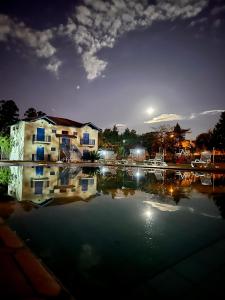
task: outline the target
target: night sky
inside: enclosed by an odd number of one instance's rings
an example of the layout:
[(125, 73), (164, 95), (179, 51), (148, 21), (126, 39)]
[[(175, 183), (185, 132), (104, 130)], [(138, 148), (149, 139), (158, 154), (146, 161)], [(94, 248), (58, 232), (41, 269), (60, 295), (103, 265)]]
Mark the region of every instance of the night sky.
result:
[(220, 113), (224, 108), (225, 82), (225, 1), (219, 0), (210, 1), (206, 0), (157, 0), (153, 1), (141, 0), (114, 0), (110, 1), (94, 0), (84, 0), (80, 1), (64, 0), (47, 1), (0, 0), (0, 99), (12, 99), (19, 105), (21, 117), (27, 108), (33, 107), (50, 115), (68, 118), (82, 122), (90, 121), (102, 128), (110, 127), (114, 124), (119, 124), (136, 129), (139, 133), (149, 131), (163, 124), (174, 125), (178, 122), (183, 127), (192, 129), (192, 137), (213, 127), (218, 120)]

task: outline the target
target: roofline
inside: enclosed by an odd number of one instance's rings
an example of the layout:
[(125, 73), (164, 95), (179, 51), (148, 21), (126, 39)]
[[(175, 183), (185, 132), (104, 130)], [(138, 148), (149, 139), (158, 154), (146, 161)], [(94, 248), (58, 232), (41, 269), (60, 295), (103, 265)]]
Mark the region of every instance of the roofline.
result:
[[(46, 115), (43, 115), (45, 116), (41, 116), (30, 120), (22, 119), (24, 120), (19, 120), (20, 123), (20, 121), (29, 122), (33, 122), (41, 119), (45, 119), (49, 121), (51, 123), (57, 126), (61, 126), (60, 125), (59, 125)], [(102, 129), (101, 129), (95, 125), (91, 122), (83, 123), (77, 122), (83, 125), (80, 126), (82, 127), (71, 126), (65, 125), (61, 125), (64, 127), (71, 127), (80, 128), (85, 126), (89, 126), (99, 131), (102, 131)], [(64, 119), (63, 117), (62, 119)], [(67, 120), (69, 120), (68, 118)], [(71, 121), (73, 121), (72, 119)], [(74, 122), (76, 122), (75, 120)]]
[(82, 127), (87, 126), (89, 126), (93, 128), (94, 129), (99, 130), (97, 131), (102, 131), (102, 129), (101, 129), (95, 125), (91, 122), (87, 122), (89, 123), (84, 123)]

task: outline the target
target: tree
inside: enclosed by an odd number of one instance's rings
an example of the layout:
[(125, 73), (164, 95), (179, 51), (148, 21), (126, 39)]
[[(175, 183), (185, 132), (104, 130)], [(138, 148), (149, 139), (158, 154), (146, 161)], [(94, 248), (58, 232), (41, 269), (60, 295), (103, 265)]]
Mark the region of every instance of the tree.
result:
[(37, 111), (35, 108), (31, 107), (32, 108), (27, 109), (25, 113), (24, 112), (24, 116), (25, 116), (27, 120), (31, 120), (45, 115), (46, 114), (41, 111)]
[(114, 125), (112, 130), (107, 128), (103, 131), (103, 137), (108, 143), (113, 144), (118, 144), (119, 140), (119, 133), (117, 128), (116, 125)]
[(96, 151), (92, 151), (89, 153), (89, 157), (92, 163), (93, 162), (96, 160), (99, 160), (100, 158), (100, 154)]
[(9, 134), (10, 130), (9, 126), (13, 125), (15, 123), (19, 120), (19, 110), (17, 106), (13, 100), (1, 100), (0, 103), (0, 132), (5, 135)]
[(6, 136), (1, 136), (0, 134), (0, 159), (5, 159), (6, 157), (8, 158), (10, 153), (11, 147), (11, 141), (10, 137)]
[(219, 121), (215, 126), (215, 127), (212, 134), (212, 138), (214, 146), (218, 149), (224, 150), (225, 148), (225, 111), (221, 113)]
[(196, 138), (196, 148), (200, 149), (201, 150), (211, 150), (213, 146), (212, 139), (213, 139), (212, 132), (210, 131), (207, 133), (203, 133), (199, 134)]
[(182, 129), (178, 123), (177, 123), (174, 128), (173, 131), (173, 133), (172, 133), (174, 136), (175, 141), (178, 145), (178, 147), (180, 146), (181, 142), (185, 140), (185, 136), (187, 132), (188, 134), (190, 131), (190, 129)]

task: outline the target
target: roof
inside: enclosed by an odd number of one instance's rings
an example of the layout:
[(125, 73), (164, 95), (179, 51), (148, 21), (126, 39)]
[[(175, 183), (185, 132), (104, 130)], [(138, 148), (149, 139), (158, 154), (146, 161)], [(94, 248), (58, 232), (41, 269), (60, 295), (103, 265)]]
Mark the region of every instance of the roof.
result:
[(56, 117), (44, 115), (45, 116), (43, 116), (33, 119), (30, 120), (24, 119), (24, 121), (35, 121), (40, 119), (44, 119), (51, 123), (55, 125), (59, 125), (63, 126), (79, 128), (86, 126), (92, 127), (90, 128), (100, 131), (102, 130), (96, 126), (92, 123), (91, 122), (83, 123), (82, 123), (68, 119), (59, 117)]
[(49, 116), (45, 116), (41, 118), (43, 118), (48, 117), (46, 118), (52, 121), (57, 125), (72, 127), (77, 127), (79, 128), (85, 125), (83, 124), (69, 119), (56, 117)]

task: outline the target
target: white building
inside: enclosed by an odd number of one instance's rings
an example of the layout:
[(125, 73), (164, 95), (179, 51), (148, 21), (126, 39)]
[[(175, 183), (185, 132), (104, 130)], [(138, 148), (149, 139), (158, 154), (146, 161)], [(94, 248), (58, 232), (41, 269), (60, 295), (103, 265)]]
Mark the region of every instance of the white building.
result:
[(91, 123), (81, 123), (74, 121), (68, 119), (48, 116), (44, 116), (33, 120), (23, 120), (10, 127), (10, 134), (12, 141), (12, 148), (10, 156), (10, 160), (39, 161), (56, 161), (60, 160), (79, 161), (82, 157), (87, 158), (90, 151), (98, 151), (98, 132), (100, 129)]

